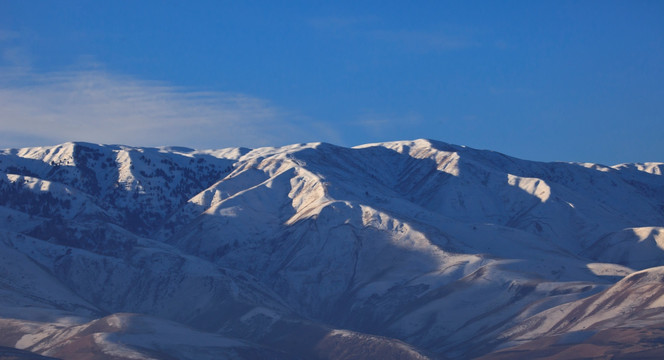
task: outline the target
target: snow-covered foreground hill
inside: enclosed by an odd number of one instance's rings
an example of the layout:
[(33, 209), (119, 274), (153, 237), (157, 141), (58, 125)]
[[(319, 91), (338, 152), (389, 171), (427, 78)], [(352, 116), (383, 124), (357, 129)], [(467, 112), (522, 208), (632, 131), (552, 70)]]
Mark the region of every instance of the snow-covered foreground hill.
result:
[[(107, 359), (376, 359), (568, 357), (602, 347), (593, 356), (615, 355), (663, 357), (664, 299), (664, 231), (664, 163), (616, 165), (529, 162), (500, 154), (427, 140), (362, 145), (351, 149), (320, 143), (253, 149), (238, 148), (200, 151), (176, 147), (154, 148), (68, 143), (59, 146), (4, 150), (0, 159), (0, 349), (20, 358)], [(596, 342), (611, 335), (621, 341)]]

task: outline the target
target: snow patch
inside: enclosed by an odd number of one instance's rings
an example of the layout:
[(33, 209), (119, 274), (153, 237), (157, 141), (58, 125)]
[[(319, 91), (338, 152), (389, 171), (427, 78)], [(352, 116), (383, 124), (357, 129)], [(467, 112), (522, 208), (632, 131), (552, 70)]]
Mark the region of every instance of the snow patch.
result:
[(587, 268), (594, 274), (600, 276), (616, 276), (623, 277), (628, 275), (634, 272), (635, 270), (628, 267), (616, 264), (610, 263), (588, 263)]

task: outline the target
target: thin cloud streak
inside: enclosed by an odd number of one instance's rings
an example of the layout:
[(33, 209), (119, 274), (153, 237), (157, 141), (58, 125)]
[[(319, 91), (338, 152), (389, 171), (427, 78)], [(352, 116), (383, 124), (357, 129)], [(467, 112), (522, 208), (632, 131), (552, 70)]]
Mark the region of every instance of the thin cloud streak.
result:
[(239, 93), (192, 91), (158, 82), (145, 81), (97, 70), (85, 70), (44, 74), (4, 71), (0, 72), (0, 127), (4, 135), (0, 137), (0, 148), (41, 145), (46, 138), (52, 143), (79, 141), (147, 146), (178, 145), (200, 148), (217, 148), (235, 146), (266, 146), (319, 140), (337, 136), (328, 130), (321, 134), (316, 123), (279, 108), (264, 100)]
[(444, 52), (479, 47), (483, 44), (473, 38), (474, 32), (467, 29), (457, 29), (453, 31), (446, 31), (431, 29), (388, 29), (383, 26), (379, 18), (374, 16), (365, 17), (329, 17), (313, 18), (308, 21), (310, 26), (317, 30), (339, 35), (343, 34), (363, 38), (373, 42), (380, 42), (397, 46), (408, 51), (417, 52)]
[(14, 40), (20, 38), (20, 34), (18, 32), (14, 31), (0, 29), (0, 42), (8, 41), (10, 40)]
[(357, 118), (354, 125), (359, 128), (364, 133), (368, 135), (373, 141), (393, 140), (395, 139), (389, 139), (389, 135), (395, 131), (402, 134), (403, 138), (423, 138), (430, 137), (430, 134), (424, 134), (413, 131), (413, 127), (416, 127), (422, 123), (421, 115), (415, 113), (409, 113), (398, 115), (381, 114), (373, 111), (368, 111)]
[(374, 16), (365, 16), (339, 17), (334, 16), (330, 17), (322, 17), (312, 18), (308, 20), (309, 25), (318, 30), (333, 32), (352, 32), (375, 24), (379, 22), (379, 18)]
[(480, 46), (480, 43), (462, 36), (449, 34), (448, 33), (431, 31), (409, 31), (405, 30), (395, 31), (378, 30), (369, 33), (372, 38), (383, 41), (394, 43), (411, 50), (424, 52), (431, 51), (448, 51), (476, 47)]

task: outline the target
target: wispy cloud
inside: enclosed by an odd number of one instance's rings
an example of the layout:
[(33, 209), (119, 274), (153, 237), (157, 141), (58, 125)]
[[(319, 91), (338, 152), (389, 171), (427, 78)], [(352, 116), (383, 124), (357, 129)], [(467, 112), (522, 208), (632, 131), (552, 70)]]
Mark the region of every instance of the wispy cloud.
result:
[(480, 42), (473, 38), (474, 32), (468, 29), (453, 29), (444, 31), (440, 29), (408, 29), (388, 27), (378, 18), (374, 16), (366, 16), (364, 17), (326, 17), (310, 19), (309, 23), (314, 29), (334, 34), (340, 34), (393, 45), (409, 51), (426, 52), (450, 51), (480, 46)]
[(367, 34), (377, 40), (393, 43), (410, 50), (417, 51), (442, 51), (455, 50), (467, 48), (476, 47), (480, 45), (477, 41), (471, 39), (466, 36), (438, 31), (391, 30), (376, 30)]
[(405, 138), (411, 137), (416, 135), (420, 137), (427, 137), (413, 133), (412, 127), (422, 124), (422, 119), (420, 115), (414, 112), (399, 115), (391, 114), (383, 114), (373, 111), (368, 111), (358, 117), (354, 124), (370, 137), (374, 139), (384, 139), (390, 136), (390, 134), (398, 133)]
[(8, 65), (16, 68), (20, 67), (25, 68), (29, 67), (30, 63), (30, 57), (26, 47), (22, 42), (22, 38), (20, 33), (15, 31), (0, 29), (0, 66), (4, 65)]
[(378, 18), (374, 16), (348, 16), (344, 17), (334, 16), (322, 17), (312, 18), (308, 20), (309, 25), (319, 30), (334, 32), (353, 31), (362, 28), (370, 26), (378, 22)]
[(15, 31), (7, 30), (0, 29), (0, 42), (2, 42), (17, 39), (21, 36), (19, 33)]
[(320, 128), (314, 121), (280, 108), (265, 100), (239, 93), (194, 91), (159, 82), (141, 80), (126, 76), (118, 76), (102, 70), (86, 70), (40, 74), (6, 69), (0, 73), (0, 134), (0, 148), (41, 144), (45, 142), (56, 143), (77, 140), (101, 143), (117, 143), (142, 146), (179, 145), (201, 148), (276, 145), (308, 141), (334, 141), (334, 130)]

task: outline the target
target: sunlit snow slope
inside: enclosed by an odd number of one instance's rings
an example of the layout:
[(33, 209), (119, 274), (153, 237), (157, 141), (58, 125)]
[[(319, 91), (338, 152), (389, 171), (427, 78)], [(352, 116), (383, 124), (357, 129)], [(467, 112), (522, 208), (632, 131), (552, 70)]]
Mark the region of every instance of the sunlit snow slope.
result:
[[(648, 344), (650, 334), (640, 331), (664, 326), (664, 283), (660, 281), (664, 256), (664, 163), (607, 165), (531, 162), (496, 153), (427, 140), (371, 144), (349, 148), (320, 143), (293, 145), (279, 148), (199, 150), (173, 147), (151, 148), (71, 143), (48, 147), (3, 150), (0, 160), (0, 347), (65, 359), (250, 359), (443, 358), (565, 356), (566, 349), (591, 343), (594, 334), (616, 328), (631, 332), (631, 345)], [(663, 343), (645, 349), (608, 346), (610, 353), (664, 356)], [(558, 344), (560, 351), (543, 354), (542, 349)]]

